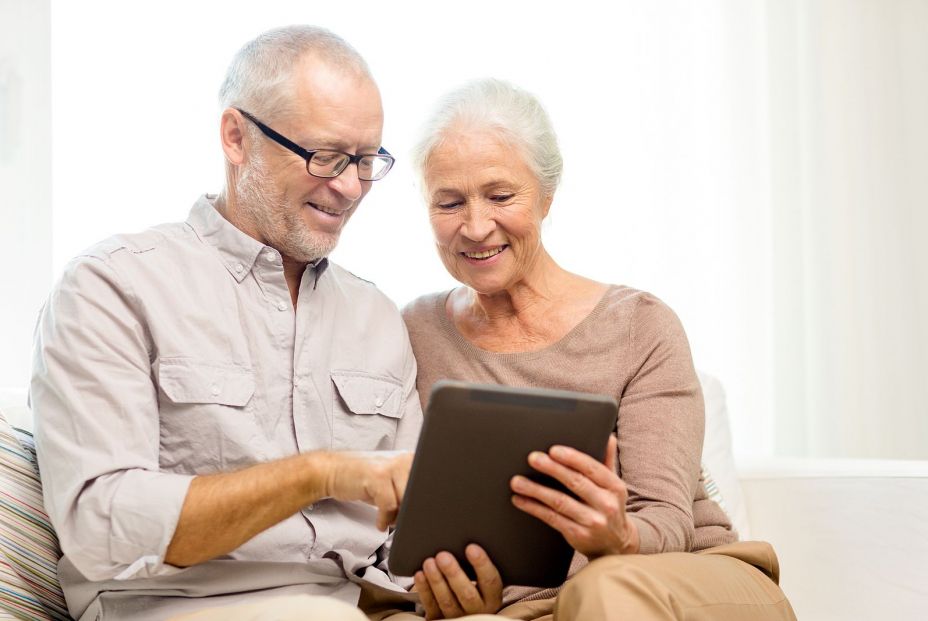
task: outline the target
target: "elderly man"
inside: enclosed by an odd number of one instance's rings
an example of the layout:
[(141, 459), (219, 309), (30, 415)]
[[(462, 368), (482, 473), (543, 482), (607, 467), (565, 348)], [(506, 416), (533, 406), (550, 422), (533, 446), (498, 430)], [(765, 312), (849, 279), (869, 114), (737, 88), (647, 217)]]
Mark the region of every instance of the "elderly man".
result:
[(220, 140), (226, 161), (226, 184), (220, 195), (198, 198), (186, 222), (159, 226), (138, 234), (112, 237), (70, 262), (45, 306), (37, 330), (31, 395), (46, 505), (64, 551), (58, 570), (71, 614), (78, 619), (161, 619), (225, 605), (218, 618), (285, 618), (272, 610), (280, 603), (318, 618), (355, 618), (360, 593), (405, 593), (386, 568), (387, 527), (394, 519), (408, 473), (410, 455), (383, 451), (412, 450), (421, 422), (414, 361), (402, 319), (393, 304), (374, 287), (326, 260), (344, 227), (370, 188), (389, 171), (394, 159), (381, 147), (382, 109), (378, 89), (359, 54), (336, 35), (313, 27), (289, 27), (265, 33), (243, 47), (232, 62), (221, 90)]

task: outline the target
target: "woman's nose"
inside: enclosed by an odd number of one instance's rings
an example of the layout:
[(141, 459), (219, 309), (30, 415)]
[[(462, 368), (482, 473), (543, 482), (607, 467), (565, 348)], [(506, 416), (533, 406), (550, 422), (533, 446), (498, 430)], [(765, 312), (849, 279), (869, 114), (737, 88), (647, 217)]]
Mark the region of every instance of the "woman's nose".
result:
[(467, 208), (464, 224), (462, 228), (462, 234), (471, 240), (477, 242), (485, 240), (496, 229), (496, 222), (490, 211), (479, 206)]

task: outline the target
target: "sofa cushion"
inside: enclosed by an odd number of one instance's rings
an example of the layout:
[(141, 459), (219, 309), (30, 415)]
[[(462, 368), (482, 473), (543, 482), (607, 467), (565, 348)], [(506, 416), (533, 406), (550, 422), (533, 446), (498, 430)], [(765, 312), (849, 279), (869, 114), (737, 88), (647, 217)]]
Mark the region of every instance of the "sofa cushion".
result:
[[(699, 370), (698, 375), (703, 390), (705, 405), (705, 435), (702, 458), (704, 473), (708, 472), (709, 476), (706, 485), (709, 496), (718, 502), (730, 519), (741, 540), (751, 539), (747, 509), (735, 465), (725, 394), (721, 384), (718, 379)], [(717, 494), (713, 498), (713, 491), (709, 489), (711, 481), (717, 489)]]
[(18, 619), (70, 619), (57, 578), (57, 564), (60, 554), (57, 539), (45, 512), (31, 434), (11, 428), (0, 411), (0, 613), (7, 613)]

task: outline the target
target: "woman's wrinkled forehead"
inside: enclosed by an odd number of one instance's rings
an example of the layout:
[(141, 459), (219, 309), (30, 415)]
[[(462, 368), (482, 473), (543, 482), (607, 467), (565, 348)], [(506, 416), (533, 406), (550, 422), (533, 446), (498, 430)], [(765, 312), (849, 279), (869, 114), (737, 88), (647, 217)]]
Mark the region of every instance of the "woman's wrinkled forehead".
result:
[(426, 180), (435, 174), (443, 171), (444, 167), (450, 165), (455, 166), (468, 165), (468, 168), (494, 163), (505, 163), (518, 168), (527, 167), (531, 168), (530, 161), (522, 145), (505, 129), (493, 126), (479, 125), (471, 123), (458, 123), (448, 127), (438, 135), (437, 139), (425, 158), (423, 176)]

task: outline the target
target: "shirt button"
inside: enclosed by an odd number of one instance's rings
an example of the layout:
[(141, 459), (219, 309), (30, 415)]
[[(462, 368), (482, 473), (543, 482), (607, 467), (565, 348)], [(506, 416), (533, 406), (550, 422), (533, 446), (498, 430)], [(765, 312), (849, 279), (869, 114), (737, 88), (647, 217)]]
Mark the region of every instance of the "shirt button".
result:
[(218, 396), (221, 392), (220, 388), (217, 384), (213, 384), (211, 387), (211, 394), (214, 396)]
[(277, 305), (278, 310), (280, 311), (284, 311), (288, 308), (284, 301), (279, 301)]
[(375, 400), (375, 407), (379, 408), (383, 406), (384, 402), (384, 400), (382, 396), (378, 396)]
[(244, 267), (243, 265), (239, 263), (234, 266), (234, 268), (237, 273), (241, 273), (244, 269)]
[(268, 262), (275, 263), (277, 258), (274, 252), (269, 252), (267, 253), (266, 253), (265, 257)]

